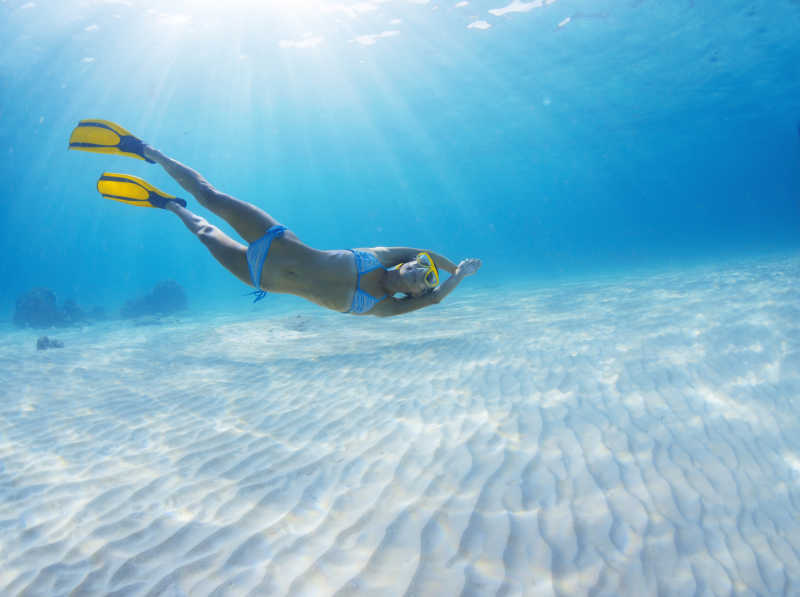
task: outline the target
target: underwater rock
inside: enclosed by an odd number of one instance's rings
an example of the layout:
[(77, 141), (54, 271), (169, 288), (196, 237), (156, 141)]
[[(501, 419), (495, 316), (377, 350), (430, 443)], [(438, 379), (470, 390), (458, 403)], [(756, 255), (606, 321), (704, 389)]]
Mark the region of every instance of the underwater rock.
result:
[(55, 339), (51, 339), (47, 336), (43, 336), (37, 339), (37, 350), (46, 350), (52, 348), (63, 348), (64, 344), (60, 341)]
[(35, 288), (25, 294), (17, 298), (13, 322), (19, 327), (45, 328), (65, 325), (64, 315), (57, 305), (55, 292), (46, 288)]
[(121, 317), (126, 318), (131, 318), (145, 316), (158, 316), (169, 315), (187, 308), (188, 301), (185, 292), (177, 282), (170, 280), (159, 282), (148, 295), (135, 299), (127, 301), (121, 310)]
[(19, 327), (44, 328), (87, 324), (94, 320), (105, 319), (105, 313), (102, 307), (95, 307), (86, 313), (73, 299), (69, 299), (59, 308), (54, 291), (42, 287), (33, 289), (17, 298), (13, 322)]
[(75, 300), (69, 299), (63, 303), (62, 312), (65, 324), (72, 325), (87, 322), (88, 318), (86, 314), (77, 304)]

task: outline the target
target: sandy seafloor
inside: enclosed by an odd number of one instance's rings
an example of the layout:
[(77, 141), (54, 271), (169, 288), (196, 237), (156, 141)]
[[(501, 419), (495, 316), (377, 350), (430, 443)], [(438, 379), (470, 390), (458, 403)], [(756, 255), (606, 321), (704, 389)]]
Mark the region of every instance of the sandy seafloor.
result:
[(800, 595), (800, 256), (792, 255), (691, 269), (532, 287), (470, 289), (468, 282), (439, 307), (394, 320), (344, 316), (311, 307), (295, 315), (269, 316), (269, 308), (210, 319), (188, 316), (156, 326), (135, 327), (117, 322), (52, 334), (66, 342), (64, 349), (35, 352), (35, 332), (11, 331), (0, 344), (0, 595), (593, 595)]

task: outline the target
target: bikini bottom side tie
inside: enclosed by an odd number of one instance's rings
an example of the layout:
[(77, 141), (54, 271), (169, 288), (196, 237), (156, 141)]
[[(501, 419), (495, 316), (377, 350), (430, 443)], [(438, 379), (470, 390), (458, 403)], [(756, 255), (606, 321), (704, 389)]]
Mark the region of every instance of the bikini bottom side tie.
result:
[(261, 289), (260, 282), (264, 263), (268, 255), (272, 240), (283, 236), (285, 232), (288, 228), (286, 226), (276, 225), (269, 228), (263, 236), (249, 245), (246, 255), (251, 279), (256, 290), (250, 294), (255, 295), (254, 302), (261, 300), (266, 296), (267, 292)]

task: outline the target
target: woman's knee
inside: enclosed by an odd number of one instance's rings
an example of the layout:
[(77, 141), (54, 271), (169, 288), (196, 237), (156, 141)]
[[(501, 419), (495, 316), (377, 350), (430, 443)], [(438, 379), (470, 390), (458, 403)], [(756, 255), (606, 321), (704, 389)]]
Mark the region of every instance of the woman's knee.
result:
[(206, 246), (219, 244), (223, 236), (223, 234), (221, 230), (215, 226), (210, 224), (207, 221), (203, 220), (199, 222), (195, 233), (197, 236)]
[(220, 193), (210, 184), (206, 180), (201, 180), (196, 185), (192, 192), (192, 193), (201, 205), (206, 206), (210, 203), (212, 203), (217, 200)]

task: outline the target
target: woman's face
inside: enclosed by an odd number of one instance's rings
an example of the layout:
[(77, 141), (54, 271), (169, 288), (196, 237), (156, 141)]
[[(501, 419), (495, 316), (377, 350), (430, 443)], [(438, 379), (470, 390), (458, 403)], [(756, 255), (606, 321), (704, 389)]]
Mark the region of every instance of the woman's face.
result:
[(423, 295), (430, 291), (424, 280), (427, 269), (414, 261), (403, 263), (399, 269), (400, 276), (406, 287), (405, 292), (414, 297), (418, 297)]

